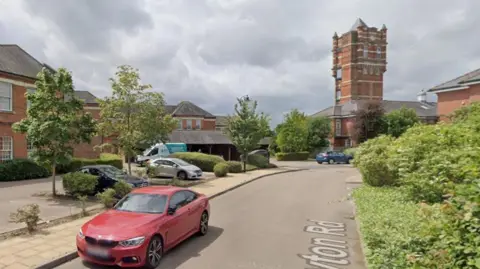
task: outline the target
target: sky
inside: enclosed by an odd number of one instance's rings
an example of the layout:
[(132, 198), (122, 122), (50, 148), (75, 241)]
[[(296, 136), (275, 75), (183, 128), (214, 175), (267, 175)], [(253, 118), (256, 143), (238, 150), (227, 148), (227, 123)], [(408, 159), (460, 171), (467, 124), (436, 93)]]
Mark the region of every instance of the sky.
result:
[[(332, 37), (335, 32), (342, 33), (347, 32), (359, 16), (370, 27), (381, 27), (383, 23), (388, 27), (387, 68), (384, 78), (384, 100), (415, 100), (418, 92), (480, 67), (480, 27), (480, 0), (344, 0), (340, 1), (312, 0), (44, 0), (0, 0), (0, 44), (17, 44), (39, 60), (55, 68), (64, 67), (73, 73), (76, 90), (86, 90), (101, 98), (109, 95), (111, 91), (108, 79), (114, 75), (117, 66), (127, 64), (139, 69), (143, 83), (151, 84), (155, 91), (164, 92), (167, 104), (175, 104), (183, 100), (190, 101), (216, 115), (231, 115), (237, 97), (247, 95), (258, 102), (258, 108), (271, 116), (273, 126), (281, 121), (284, 114), (294, 108), (312, 114), (333, 104), (334, 79), (331, 75), (332, 61)], [(428, 95), (429, 101), (437, 99), (434, 95)]]

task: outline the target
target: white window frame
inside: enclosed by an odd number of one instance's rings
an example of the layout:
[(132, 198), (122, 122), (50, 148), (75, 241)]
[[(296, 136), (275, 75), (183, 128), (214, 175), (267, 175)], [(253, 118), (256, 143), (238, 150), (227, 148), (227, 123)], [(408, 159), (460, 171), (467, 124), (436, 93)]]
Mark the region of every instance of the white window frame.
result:
[[(36, 91), (36, 89), (34, 88), (27, 88), (26, 90), (28, 94), (34, 94)], [(26, 99), (26, 104), (27, 110), (31, 105), (31, 104), (28, 100), (28, 98), (26, 98), (27, 100)]]
[(0, 107), (0, 111), (12, 112), (13, 110), (12, 104), (14, 103), (12, 102), (13, 96), (13, 84), (11, 83), (0, 81), (0, 84), (6, 84), (7, 86), (9, 85), (10, 90), (9, 97), (4, 96), (0, 96), (0, 98), (9, 98), (9, 109), (1, 109)]
[(366, 46), (363, 50), (363, 58), (368, 58), (368, 49)]
[(200, 119), (196, 119), (195, 124), (195, 129), (197, 130), (201, 130), (202, 128), (202, 120)]
[(340, 100), (341, 98), (341, 90), (337, 90), (336, 93), (336, 100)]
[(342, 134), (341, 130), (342, 132), (341, 127), (341, 119), (336, 119), (335, 122), (335, 132), (336, 136), (340, 136)]
[(381, 50), (380, 46), (377, 46), (376, 53), (377, 51), (377, 59), (380, 59), (381, 57)]
[[(10, 160), (14, 159), (13, 158), (13, 137), (11, 136), (1, 136), (0, 139), (1, 139), (0, 152), (0, 162)], [(9, 150), (4, 150), (4, 143), (5, 138), (10, 139), (10, 146), (9, 144), (10, 150), (9, 159), (3, 159), (3, 153), (8, 151)]]
[(343, 145), (347, 148), (350, 148), (351, 146), (351, 142), (350, 138), (347, 138), (345, 141), (345, 145)]
[(192, 130), (193, 128), (193, 120), (191, 119), (187, 119), (186, 122), (186, 126), (187, 124), (186, 129), (188, 130)]

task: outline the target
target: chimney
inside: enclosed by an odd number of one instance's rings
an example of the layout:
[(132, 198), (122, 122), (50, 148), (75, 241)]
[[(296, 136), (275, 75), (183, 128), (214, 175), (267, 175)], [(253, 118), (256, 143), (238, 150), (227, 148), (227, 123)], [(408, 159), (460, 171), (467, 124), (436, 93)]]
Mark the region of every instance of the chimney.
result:
[(423, 103), (427, 102), (427, 94), (426, 90), (422, 90), (417, 94), (417, 98), (418, 102), (422, 102)]

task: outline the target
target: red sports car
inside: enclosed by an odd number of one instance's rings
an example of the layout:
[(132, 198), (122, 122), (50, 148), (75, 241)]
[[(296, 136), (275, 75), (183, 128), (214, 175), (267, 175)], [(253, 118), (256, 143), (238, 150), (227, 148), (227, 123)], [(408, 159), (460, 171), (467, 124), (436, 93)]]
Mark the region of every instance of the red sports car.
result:
[(207, 234), (210, 209), (208, 198), (204, 195), (185, 188), (161, 186), (151, 186), (134, 190), (118, 202), (114, 208), (98, 215), (83, 225), (76, 238), (77, 249), (80, 257), (87, 261), (104, 265), (118, 265), (124, 267), (140, 267), (155, 268), (159, 265), (164, 252), (196, 233), (203, 235)]

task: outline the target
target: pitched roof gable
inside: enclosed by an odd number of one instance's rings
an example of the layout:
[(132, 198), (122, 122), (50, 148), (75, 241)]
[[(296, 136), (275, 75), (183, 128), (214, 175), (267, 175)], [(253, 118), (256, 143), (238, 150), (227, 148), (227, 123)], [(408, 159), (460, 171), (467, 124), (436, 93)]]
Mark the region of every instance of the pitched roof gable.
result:
[(429, 88), (429, 92), (434, 92), (436, 91), (449, 89), (459, 87), (466, 86), (463, 84), (471, 82), (480, 82), (480, 68), (475, 70), (474, 70), (465, 74), (455, 78), (449, 81), (445, 82), (430, 89)]
[[(172, 113), (173, 116), (183, 116), (188, 117), (186, 116), (194, 117), (198, 117), (215, 118), (215, 116), (209, 112), (192, 103), (193, 102), (185, 101), (181, 101), (175, 108)], [(172, 107), (168, 108), (172, 110)]]
[(37, 75), (42, 69), (44, 66), (50, 69), (54, 69), (49, 66), (41, 63), (17, 45), (0, 45), (0, 71), (25, 77), (36, 79)]

